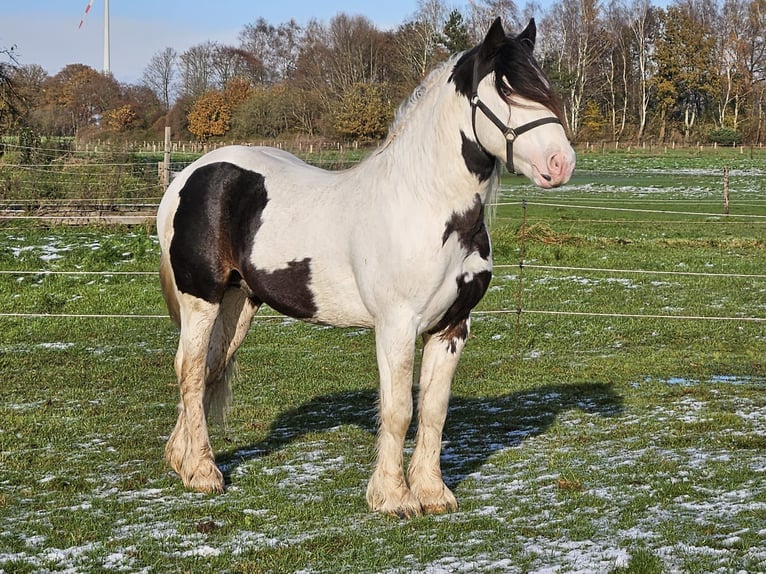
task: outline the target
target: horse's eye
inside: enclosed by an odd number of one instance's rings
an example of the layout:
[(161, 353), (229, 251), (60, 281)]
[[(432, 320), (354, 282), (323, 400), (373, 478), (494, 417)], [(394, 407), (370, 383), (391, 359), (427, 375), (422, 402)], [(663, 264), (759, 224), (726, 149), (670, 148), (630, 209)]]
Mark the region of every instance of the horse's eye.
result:
[(504, 82), (500, 84), (500, 91), (502, 95), (506, 98), (510, 98), (513, 94), (513, 88), (509, 85)]

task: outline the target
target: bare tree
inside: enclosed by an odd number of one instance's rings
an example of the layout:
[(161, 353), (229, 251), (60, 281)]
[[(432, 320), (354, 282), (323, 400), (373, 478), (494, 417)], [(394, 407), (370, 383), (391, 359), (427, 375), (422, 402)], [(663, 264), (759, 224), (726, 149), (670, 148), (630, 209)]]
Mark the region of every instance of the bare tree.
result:
[(196, 98), (215, 87), (216, 83), (214, 72), (213, 60), (217, 45), (213, 42), (208, 42), (190, 48), (180, 56), (181, 93), (186, 97)]
[(240, 48), (261, 63), (260, 75), (255, 82), (268, 86), (287, 79), (296, 68), (300, 51), (304, 38), (304, 30), (294, 19), (275, 27), (261, 18), (253, 24), (246, 25), (239, 36)]
[(172, 47), (167, 47), (163, 50), (155, 54), (151, 59), (143, 73), (142, 82), (156, 94), (162, 104), (164, 111), (169, 110), (174, 97), (174, 89), (177, 66), (178, 55)]
[(637, 69), (635, 75), (638, 85), (637, 109), (639, 122), (637, 136), (639, 142), (643, 141), (647, 122), (650, 99), (650, 84), (652, 73), (651, 45), (657, 26), (657, 21), (654, 10), (651, 5), (649, 0), (634, 0), (628, 8), (629, 25), (635, 41), (634, 61)]
[(604, 42), (601, 36), (600, 7), (597, 0), (562, 0), (553, 6), (544, 20), (545, 48), (551, 52), (543, 52), (548, 63), (553, 68), (568, 101), (567, 117), (570, 128), (575, 138), (580, 128), (583, 110), (588, 93), (587, 89), (592, 82), (594, 65), (600, 60), (604, 53)]
[(739, 39), (738, 50), (743, 64), (745, 79), (745, 93), (750, 95), (750, 112), (752, 127), (752, 140), (761, 143), (764, 131), (764, 118), (766, 111), (766, 0), (751, 0), (747, 8), (747, 16)]
[(515, 0), (469, 0), (469, 8), (467, 16), (467, 26), (471, 43), (476, 44), (480, 42), (483, 38), (493, 20), (497, 17), (501, 17), (507, 32), (519, 31), (524, 27), (520, 21), (518, 9)]
[(742, 0), (726, 0), (722, 11), (727, 15), (719, 21), (715, 48), (718, 72), (717, 93), (718, 123), (720, 127), (726, 127), (728, 111), (733, 111), (732, 126), (735, 130), (738, 124), (740, 107), (743, 102), (741, 98), (745, 79), (744, 68), (739, 58), (738, 47), (740, 32), (745, 27), (746, 13), (746, 3)]
[(14, 47), (0, 49), (0, 56), (8, 60), (7, 62), (0, 62), (0, 128), (9, 128), (16, 120), (20, 114), (20, 99), (13, 76), (18, 67), (18, 63), (14, 53)]
[(630, 38), (627, 25), (626, 9), (620, 0), (611, 0), (607, 6), (604, 16), (605, 36), (608, 43), (604, 60), (603, 72), (607, 88), (609, 115), (613, 137), (619, 138), (626, 127), (629, 95), (630, 56)]
[(390, 66), (396, 69), (397, 76), (401, 78), (406, 86), (405, 91), (409, 91), (420, 83), (434, 66), (436, 62), (441, 61), (445, 56), (443, 32), (450, 16), (456, 14), (461, 17), (457, 24), (462, 24), (462, 17), (456, 10), (450, 14), (443, 0), (419, 0), (418, 9), (414, 15), (413, 19), (402, 24), (396, 32), (392, 48), (397, 64)]
[(418, 9), (415, 14), (415, 21), (419, 24), (418, 28), (422, 31), (423, 49), (423, 61), (427, 63), (422, 72), (423, 77), (430, 69), (434, 53), (441, 39), (441, 33), (444, 29), (446, 23), (450, 12), (443, 0), (418, 0)]

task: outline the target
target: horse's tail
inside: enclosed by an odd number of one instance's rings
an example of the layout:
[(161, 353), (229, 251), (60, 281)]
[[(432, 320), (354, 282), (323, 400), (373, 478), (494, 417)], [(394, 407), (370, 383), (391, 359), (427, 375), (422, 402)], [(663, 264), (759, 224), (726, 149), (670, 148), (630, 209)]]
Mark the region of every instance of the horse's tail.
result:
[(227, 418), (227, 414), (230, 412), (233, 401), (232, 382), (239, 372), (236, 356), (232, 356), (221, 379), (218, 383), (210, 386), (209, 391), (209, 418), (226, 426)]
[(170, 317), (179, 329), (181, 325), (179, 303), (177, 296), (177, 291), (169, 256), (166, 252), (163, 252), (160, 261), (160, 279), (163, 295)]

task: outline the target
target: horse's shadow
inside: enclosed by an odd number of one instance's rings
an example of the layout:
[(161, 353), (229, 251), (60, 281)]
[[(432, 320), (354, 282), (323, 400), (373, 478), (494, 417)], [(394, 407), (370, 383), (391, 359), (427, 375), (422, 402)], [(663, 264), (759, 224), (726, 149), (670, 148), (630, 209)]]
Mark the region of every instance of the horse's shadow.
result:
[[(546, 432), (560, 414), (573, 409), (608, 417), (620, 414), (623, 409), (622, 399), (609, 384), (587, 383), (543, 386), (499, 396), (482, 398), (452, 397), (444, 433), (445, 443), (442, 454), (442, 470), (446, 484), (453, 488), (484, 465), (493, 453), (522, 444), (525, 440)], [(233, 449), (219, 454), (218, 461), (228, 484), (232, 471), (249, 460), (265, 456), (277, 451), (308, 433), (325, 432), (343, 425), (353, 425), (374, 434), (377, 427), (376, 391), (368, 390), (335, 393), (317, 397), (297, 408), (285, 411), (273, 423), (266, 438), (258, 443)], [(414, 424), (409, 434), (413, 434)]]

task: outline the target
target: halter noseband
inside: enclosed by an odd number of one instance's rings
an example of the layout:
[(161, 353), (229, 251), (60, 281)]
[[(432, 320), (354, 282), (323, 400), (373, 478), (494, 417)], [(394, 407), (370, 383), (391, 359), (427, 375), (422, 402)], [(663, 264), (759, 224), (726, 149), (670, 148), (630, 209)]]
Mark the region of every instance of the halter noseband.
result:
[[(516, 128), (507, 125), (497, 117), (487, 105), (479, 98), (478, 91), (479, 78), (478, 69), (478, 57), (474, 60), (473, 75), (473, 83), (470, 101), (472, 109), (472, 126), (476, 140), (481, 148), (487, 151), (481, 143), (476, 132), (476, 109), (480, 109), (487, 118), (502, 132), (506, 139), (507, 154), (506, 157), (506, 166), (509, 172), (514, 174), (516, 173), (513, 161), (513, 144), (516, 138), (524, 133), (542, 125), (554, 123), (561, 124), (560, 119), (554, 116), (546, 117), (531, 121)], [(542, 177), (550, 181), (550, 176), (542, 174)]]

